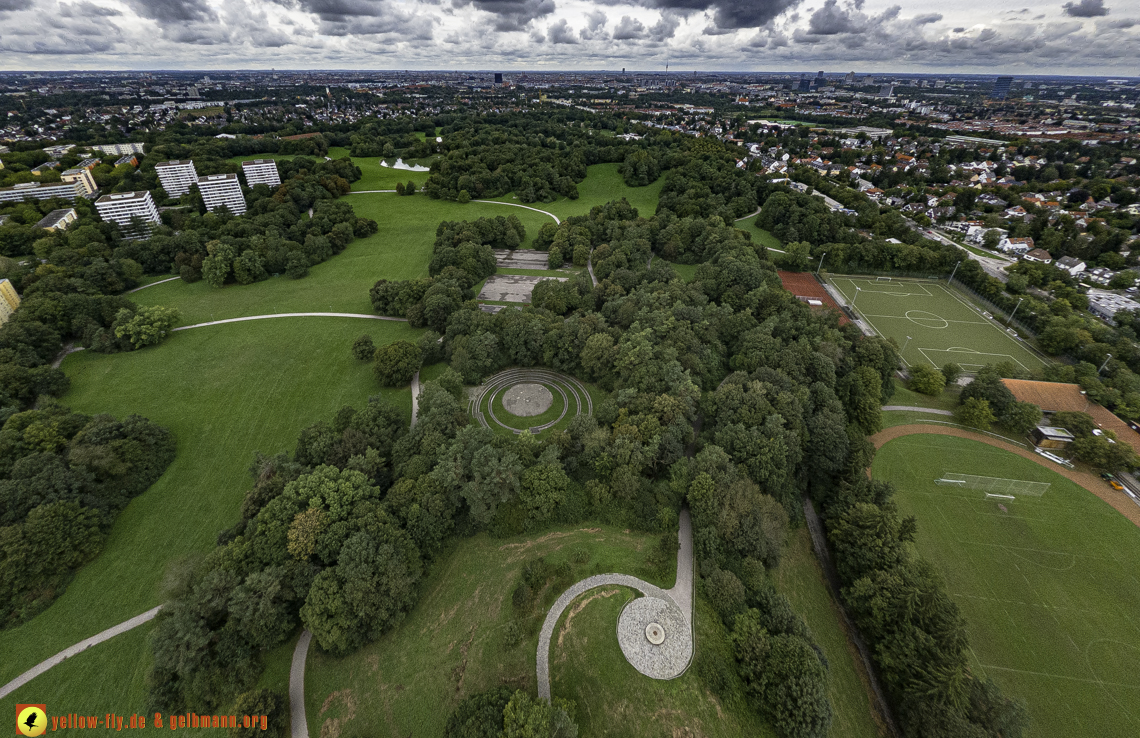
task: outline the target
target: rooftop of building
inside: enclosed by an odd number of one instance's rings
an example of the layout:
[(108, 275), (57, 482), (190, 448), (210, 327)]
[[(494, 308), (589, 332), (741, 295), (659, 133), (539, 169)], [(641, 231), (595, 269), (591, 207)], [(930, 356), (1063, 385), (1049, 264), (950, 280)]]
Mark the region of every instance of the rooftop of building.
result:
[(1136, 452), (1140, 454), (1140, 434), (1134, 431), (1130, 426), (1107, 409), (1088, 398), (1077, 384), (1070, 384), (1027, 380), (1003, 379), (1002, 381), (1018, 401), (1033, 403), (1046, 412), (1081, 412), (1090, 416), (1101, 429), (1114, 431), (1118, 439), (1129, 444)]
[(146, 199), (151, 194), (147, 191), (132, 191), (134, 192), (112, 193), (99, 198), (96, 202), (96, 204), (116, 202), (124, 202), (132, 200), (137, 200)]
[(156, 169), (163, 167), (184, 166), (193, 164), (192, 160), (169, 160), (171, 161), (161, 162), (155, 165)]
[(201, 176), (197, 179), (199, 183), (208, 182), (216, 182), (228, 180), (237, 180), (237, 174), (228, 173), (226, 174), (220, 174)]

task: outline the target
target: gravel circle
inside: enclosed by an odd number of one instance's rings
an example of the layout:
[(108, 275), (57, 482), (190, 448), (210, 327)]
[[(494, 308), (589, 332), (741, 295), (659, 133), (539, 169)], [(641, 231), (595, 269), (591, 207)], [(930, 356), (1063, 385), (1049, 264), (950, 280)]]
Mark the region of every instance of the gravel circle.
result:
[[(648, 596), (632, 600), (626, 604), (618, 620), (617, 634), (620, 647), (625, 657), (640, 673), (655, 679), (667, 680), (679, 676), (686, 670), (693, 656), (693, 643), (689, 626), (683, 613), (675, 603), (655, 597)], [(650, 624), (657, 624), (664, 632), (664, 638), (660, 645), (653, 644), (648, 637)]]
[(501, 402), (507, 412), (518, 417), (532, 417), (540, 415), (546, 411), (552, 406), (554, 398), (550, 390), (541, 384), (535, 383), (521, 383), (512, 386), (502, 396)]

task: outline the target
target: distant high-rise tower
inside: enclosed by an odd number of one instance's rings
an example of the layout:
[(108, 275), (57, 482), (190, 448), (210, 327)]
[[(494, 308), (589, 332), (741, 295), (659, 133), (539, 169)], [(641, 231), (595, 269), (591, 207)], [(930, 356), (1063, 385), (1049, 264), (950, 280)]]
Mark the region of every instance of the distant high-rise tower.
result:
[(811, 84), (811, 80), (805, 77), (801, 77), (798, 84), (798, 88), (797, 88), (799, 92), (806, 92), (810, 91)]
[(503, 84), (503, 77), (502, 73), (494, 73), (494, 84)]
[(820, 70), (821, 71), (818, 71), (816, 79), (821, 84), (824, 79), (824, 71)]
[(879, 97), (885, 98), (889, 98), (893, 96), (894, 85), (886, 84), (888, 85), (882, 85), (880, 90)]
[(855, 73), (852, 71), (846, 75), (845, 80), (844, 80), (846, 84), (853, 84), (856, 80)]
[(991, 99), (997, 99), (1002, 100), (1007, 98), (1012, 82), (1012, 77), (998, 77), (995, 81), (990, 96)]

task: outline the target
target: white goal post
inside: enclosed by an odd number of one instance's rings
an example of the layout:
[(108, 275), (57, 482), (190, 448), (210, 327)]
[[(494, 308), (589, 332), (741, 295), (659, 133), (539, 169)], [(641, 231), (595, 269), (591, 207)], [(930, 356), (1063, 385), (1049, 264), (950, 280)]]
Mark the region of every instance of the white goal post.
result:
[(986, 492), (986, 497), (997, 497), (1013, 499), (1017, 496), (1041, 497), (1050, 488), (1050, 483), (1013, 479), (997, 478), (968, 474), (944, 472), (940, 478), (934, 480), (938, 486), (952, 486), (964, 489), (980, 490)]
[(876, 282), (891, 282), (891, 277), (889, 276), (880, 276), (876, 278)]

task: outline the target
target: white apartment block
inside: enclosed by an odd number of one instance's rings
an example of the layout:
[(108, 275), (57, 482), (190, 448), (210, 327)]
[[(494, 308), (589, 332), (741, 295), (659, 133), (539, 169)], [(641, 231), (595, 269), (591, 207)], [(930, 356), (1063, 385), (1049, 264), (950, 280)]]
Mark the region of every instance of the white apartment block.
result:
[(126, 144), (119, 144), (97, 145), (89, 147), (93, 150), (96, 150), (108, 155), (116, 155), (139, 154), (144, 153), (144, 143), (128, 143)]
[(10, 187), (0, 189), (0, 202), (20, 202), (26, 199), (44, 200), (55, 198), (61, 198), (74, 201), (75, 199), (84, 195), (83, 186), (77, 182), (73, 181), (68, 183), (46, 184), (35, 182), (20, 184)]
[(258, 159), (243, 162), (242, 166), (247, 186), (252, 187), (256, 184), (265, 184), (272, 187), (282, 184), (275, 160)]
[(104, 221), (116, 223), (125, 233), (131, 230), (132, 219), (137, 217), (147, 223), (160, 223), (159, 212), (149, 191), (145, 191), (134, 191), (136, 192), (113, 193), (99, 198), (95, 204), (96, 210)]
[(240, 215), (245, 213), (246, 205), (238, 179), (236, 174), (219, 174), (198, 178), (197, 183), (206, 207), (211, 212), (225, 205), (233, 215)]
[(163, 188), (170, 197), (178, 197), (189, 192), (191, 186), (197, 183), (198, 177), (192, 160), (173, 160), (165, 162), (158, 163), (155, 169)]

